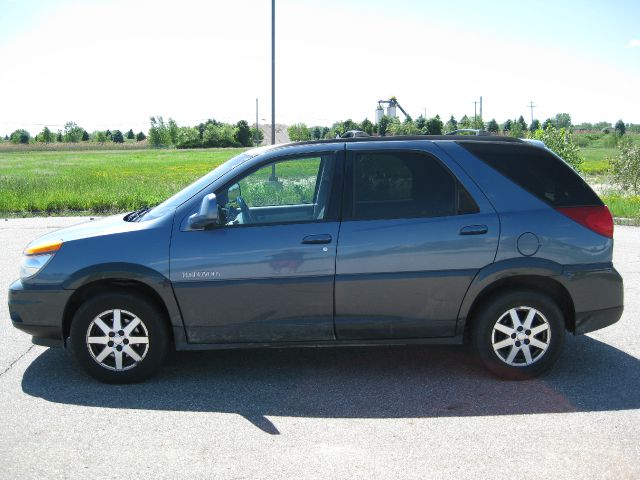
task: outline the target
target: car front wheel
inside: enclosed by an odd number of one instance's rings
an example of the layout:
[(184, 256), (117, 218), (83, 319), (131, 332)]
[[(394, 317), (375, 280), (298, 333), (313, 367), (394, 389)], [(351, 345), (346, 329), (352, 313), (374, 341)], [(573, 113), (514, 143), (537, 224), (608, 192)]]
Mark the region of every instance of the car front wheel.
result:
[(99, 381), (107, 383), (131, 383), (147, 379), (161, 366), (168, 350), (168, 337), (165, 319), (161, 311), (152, 303), (143, 298), (124, 292), (114, 292), (99, 295), (84, 302), (79, 308), (75, 315), (71, 326), (70, 345), (74, 355), (86, 372)]

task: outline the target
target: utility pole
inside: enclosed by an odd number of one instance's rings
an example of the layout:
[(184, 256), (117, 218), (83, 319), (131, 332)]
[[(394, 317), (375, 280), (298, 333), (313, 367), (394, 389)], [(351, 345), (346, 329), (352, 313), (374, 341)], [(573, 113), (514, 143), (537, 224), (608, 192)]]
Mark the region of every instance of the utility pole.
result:
[(479, 109), (480, 113), (480, 117), (482, 120), (483, 116), (483, 99), (481, 95), (480, 97), (479, 105), (480, 107)]
[(531, 124), (533, 123), (534, 119), (533, 110), (536, 106), (534, 105), (532, 101), (531, 100), (529, 107), (531, 111)]
[(474, 127), (477, 120), (477, 104), (479, 103), (478, 101), (474, 101)]
[[(271, 131), (271, 144), (274, 145), (275, 143), (275, 133), (276, 135), (275, 128), (275, 0), (272, 0), (272, 69), (272, 108)], [(275, 163), (273, 163), (271, 175), (269, 181), (277, 182), (276, 169)]]
[(426, 118), (426, 109), (427, 111), (426, 107), (423, 107), (423, 112), (424, 112), (423, 114), (423, 118), (427, 119)]

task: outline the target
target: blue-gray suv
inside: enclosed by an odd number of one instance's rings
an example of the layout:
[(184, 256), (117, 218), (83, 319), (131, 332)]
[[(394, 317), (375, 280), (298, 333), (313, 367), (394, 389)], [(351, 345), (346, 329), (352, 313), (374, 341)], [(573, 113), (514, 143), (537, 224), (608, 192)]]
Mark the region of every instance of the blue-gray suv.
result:
[(20, 279), (9, 287), (9, 311), (14, 326), (32, 335), (36, 344), (68, 346), (87, 373), (104, 382), (123, 383), (144, 380), (160, 367), (169, 350), (303, 346), (471, 343), (490, 371), (507, 378), (530, 378), (548, 369), (560, 355), (566, 330), (578, 335), (614, 324), (623, 311), (623, 281), (612, 265), (613, 220), (606, 206), (574, 170), (548, 149), (516, 139), (485, 136), (443, 136), (339, 139), (260, 148), (239, 154), (158, 206), (58, 230), (33, 241), (24, 251)]

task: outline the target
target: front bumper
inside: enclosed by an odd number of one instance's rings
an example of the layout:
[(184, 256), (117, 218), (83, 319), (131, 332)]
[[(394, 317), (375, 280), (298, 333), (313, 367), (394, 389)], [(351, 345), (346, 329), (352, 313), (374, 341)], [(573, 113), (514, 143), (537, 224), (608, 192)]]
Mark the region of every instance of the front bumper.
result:
[(58, 287), (25, 285), (19, 280), (9, 286), (8, 297), (8, 304), (10, 316), (13, 326), (33, 336), (33, 342), (38, 345), (53, 346), (60, 346), (64, 345), (63, 332), (63, 323), (64, 311), (68, 301), (73, 292), (72, 290), (66, 290)]

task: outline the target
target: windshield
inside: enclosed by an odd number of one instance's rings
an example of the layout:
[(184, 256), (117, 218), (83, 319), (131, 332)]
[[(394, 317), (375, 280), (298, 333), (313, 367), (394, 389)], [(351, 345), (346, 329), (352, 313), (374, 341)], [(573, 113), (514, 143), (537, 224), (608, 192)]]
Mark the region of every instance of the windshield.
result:
[(252, 149), (233, 158), (220, 165), (210, 172), (163, 202), (151, 209), (138, 219), (138, 221), (146, 221), (161, 217), (174, 209), (191, 198), (216, 180), (242, 163), (260, 153), (260, 149)]

